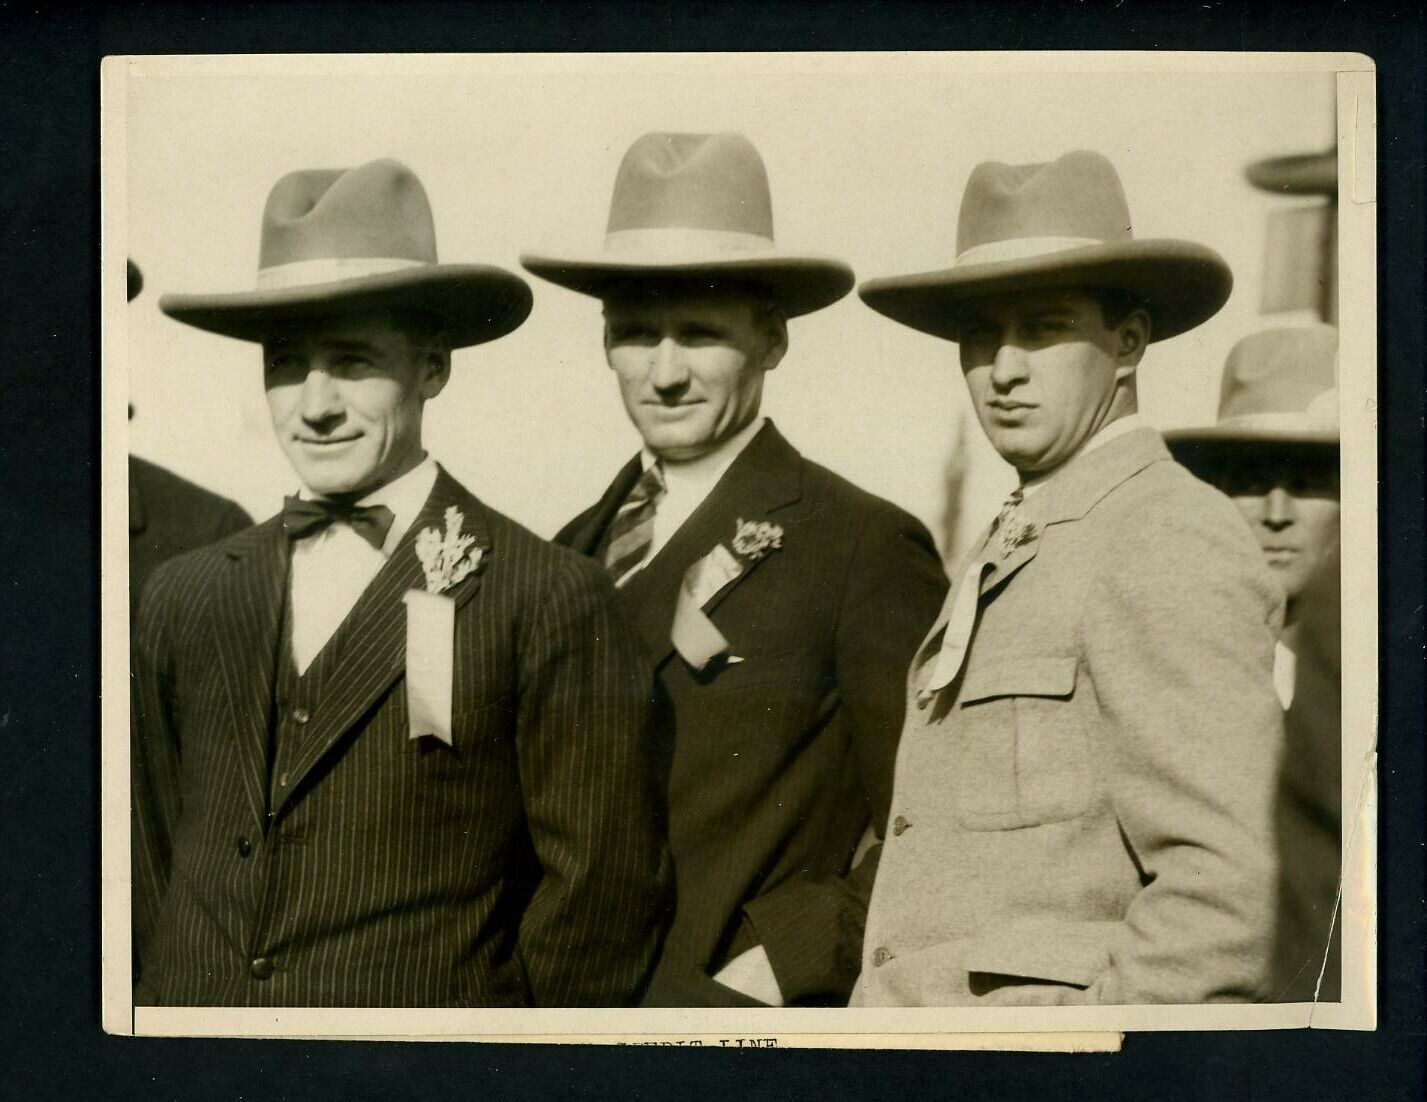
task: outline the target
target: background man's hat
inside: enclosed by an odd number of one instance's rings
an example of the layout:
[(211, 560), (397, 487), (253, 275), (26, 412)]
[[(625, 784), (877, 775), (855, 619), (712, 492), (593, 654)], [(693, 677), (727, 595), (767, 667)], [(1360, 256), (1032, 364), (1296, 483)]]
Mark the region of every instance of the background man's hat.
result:
[(143, 286), (143, 276), (137, 265), (131, 260), (127, 260), (127, 301), (132, 301), (141, 293)]
[(1075, 150), (1050, 163), (1015, 166), (994, 162), (981, 163), (971, 174), (963, 196), (957, 228), (957, 256), (951, 267), (928, 272), (868, 280), (858, 292), (872, 309), (913, 328), (955, 341), (959, 308), (970, 300), (1030, 290), (1055, 289), (1107, 289), (1123, 291), (1144, 304), (1151, 316), (1151, 340), (1161, 340), (1189, 330), (1213, 316), (1227, 300), (1233, 283), (1228, 264), (1212, 249), (1184, 240), (1134, 238), (1125, 194), (1113, 165), (1099, 153)]
[(1250, 183), (1263, 190), (1286, 195), (1310, 195), (1337, 196), (1337, 153), (1335, 147), (1326, 151), (1269, 158), (1254, 162), (1244, 171)]
[(1334, 326), (1320, 325), (1265, 330), (1241, 339), (1231, 350), (1224, 369), (1217, 422), (1211, 425), (1165, 432), (1166, 439), (1177, 452), (1187, 447), (1221, 444), (1304, 444), (1337, 445), (1340, 438), (1338, 408), (1337, 371), (1338, 334)]
[(790, 317), (811, 312), (845, 297), (856, 279), (850, 267), (840, 260), (781, 252), (775, 245), (770, 191), (764, 164), (756, 148), (741, 133), (699, 134), (651, 133), (638, 138), (624, 156), (616, 176), (603, 248), (591, 254), (560, 257), (527, 253), (520, 260), (531, 273), (572, 290), (600, 297), (616, 284), (653, 278), (697, 281), (703, 283), (742, 282), (766, 289)]
[(531, 311), (531, 290), (522, 278), (496, 266), (438, 264), (433, 219), (425, 189), (407, 166), (385, 158), (348, 170), (301, 170), (285, 176), (272, 188), (263, 215), (259, 268), (255, 290), (220, 294), (165, 294), (159, 307), (172, 318), (199, 328), (246, 340), (260, 341), (277, 326), (309, 317), (381, 309), (411, 309), (437, 316), (454, 348), (490, 341), (517, 329)]

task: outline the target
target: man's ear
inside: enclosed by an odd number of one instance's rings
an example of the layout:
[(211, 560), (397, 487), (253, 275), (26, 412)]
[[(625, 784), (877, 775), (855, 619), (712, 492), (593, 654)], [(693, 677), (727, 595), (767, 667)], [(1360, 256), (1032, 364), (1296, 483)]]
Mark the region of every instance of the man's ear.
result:
[(768, 339), (768, 345), (763, 358), (762, 370), (766, 372), (774, 369), (781, 361), (788, 349), (788, 340), (786, 319), (781, 310), (770, 308), (765, 318), (765, 329)]
[(1141, 307), (1130, 312), (1116, 329), (1116, 378), (1121, 381), (1132, 377), (1150, 341), (1152, 323), (1148, 312)]
[(449, 380), (451, 368), (451, 354), (448, 339), (445, 334), (435, 334), (426, 343), (419, 360), (419, 385), (422, 399), (431, 400), (441, 393)]

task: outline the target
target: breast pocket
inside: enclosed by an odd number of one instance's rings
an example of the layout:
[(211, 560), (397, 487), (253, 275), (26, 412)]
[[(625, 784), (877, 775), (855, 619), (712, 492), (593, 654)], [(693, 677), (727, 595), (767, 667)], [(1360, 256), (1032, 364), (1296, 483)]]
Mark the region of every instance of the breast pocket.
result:
[(1069, 655), (1023, 658), (969, 670), (959, 698), (959, 745), (953, 787), (957, 819), (970, 830), (1013, 829), (1066, 820), (1083, 815), (1090, 803), (1092, 786), (1085, 700), (1076, 698), (1078, 661)]

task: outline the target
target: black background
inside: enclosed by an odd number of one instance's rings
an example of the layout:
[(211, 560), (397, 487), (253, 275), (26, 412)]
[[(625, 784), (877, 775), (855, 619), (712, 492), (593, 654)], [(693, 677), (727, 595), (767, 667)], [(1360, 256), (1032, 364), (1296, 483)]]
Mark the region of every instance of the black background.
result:
[[(224, 4), (20, 5), (0, 1), (0, 553), (0, 974), (0, 1097), (430, 1098), (743, 1096), (1022, 1097), (1074, 1092), (1100, 1097), (1422, 1098), (1423, 1090), (1423, 591), (1424, 31), (1417, 7), (1350, 3), (885, 3)], [(107, 54), (418, 51), (976, 49), (1359, 50), (1378, 62), (1381, 423), (1381, 634), (1380, 1029), (1375, 1035), (1310, 1031), (1130, 1035), (1119, 1055), (1078, 1056), (163, 1040), (106, 1037), (99, 1027), (98, 734), (99, 60)]]

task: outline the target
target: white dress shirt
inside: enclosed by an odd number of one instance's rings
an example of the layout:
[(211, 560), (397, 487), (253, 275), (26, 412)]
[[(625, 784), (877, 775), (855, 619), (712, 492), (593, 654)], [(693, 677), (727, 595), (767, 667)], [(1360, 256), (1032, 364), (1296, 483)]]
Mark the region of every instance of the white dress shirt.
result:
[[(357, 506), (385, 505), (395, 516), (381, 549), (375, 549), (345, 523), (334, 522), (321, 531), (293, 542), (290, 580), (293, 655), (299, 674), (304, 673), (377, 575), (419, 513), (433, 489), (438, 472), (436, 462), (428, 455), (416, 468), (358, 500)], [(310, 500), (324, 497), (303, 486), (299, 496)]]
[(1273, 680), (1275, 689), (1283, 709), (1287, 712), (1293, 700), (1296, 680), (1296, 653), (1283, 640), (1276, 641), (1273, 669)]
[[(660, 551), (707, 497), (734, 461), (763, 426), (766, 419), (760, 416), (713, 451), (687, 461), (662, 460), (666, 490), (655, 511), (652, 540), (644, 558), (618, 581), (622, 584), (648, 563)], [(641, 456), (644, 470), (648, 470), (659, 459), (645, 447)]]

